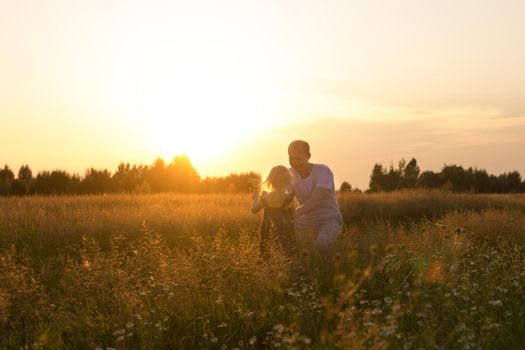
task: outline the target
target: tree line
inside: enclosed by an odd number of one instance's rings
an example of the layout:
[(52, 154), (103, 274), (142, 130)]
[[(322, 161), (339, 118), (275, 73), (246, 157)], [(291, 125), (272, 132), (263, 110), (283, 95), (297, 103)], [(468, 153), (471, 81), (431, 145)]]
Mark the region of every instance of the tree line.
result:
[(237, 174), (233, 174), (223, 177), (207, 177), (202, 179), (187, 156), (183, 155), (175, 157), (170, 164), (159, 158), (150, 165), (131, 165), (127, 163), (120, 163), (114, 173), (105, 169), (88, 168), (83, 176), (73, 174), (63, 170), (41, 171), (34, 176), (32, 171), (28, 165), (21, 166), (16, 175), (10, 167), (6, 165), (0, 171), (0, 195), (4, 196), (15, 195), (65, 195), (88, 194), (117, 193), (159, 193), (164, 192), (197, 193), (224, 192), (232, 193), (239, 192), (248, 192), (254, 190), (254, 185), (259, 183), (261, 179), (259, 174), (252, 172)]
[(484, 193), (525, 193), (525, 183), (518, 171), (507, 172), (496, 176), (488, 173), (486, 170), (469, 167), (465, 168), (457, 165), (444, 165), (440, 172), (428, 171), (421, 172), (416, 160), (413, 158), (407, 163), (403, 158), (395, 168), (392, 164), (387, 168), (378, 163), (374, 165), (370, 178), (369, 187), (369, 192), (386, 192), (405, 189), (425, 188), (430, 189), (440, 189), (455, 192)]
[[(155, 193), (168, 192), (191, 193), (236, 193), (253, 191), (261, 181), (261, 176), (254, 172), (232, 174), (222, 177), (207, 177), (202, 179), (186, 155), (176, 157), (168, 164), (158, 157), (151, 165), (131, 165), (127, 163), (120, 163), (114, 173), (104, 169), (88, 168), (83, 176), (62, 170), (42, 171), (35, 176), (28, 165), (21, 166), (16, 175), (10, 167), (6, 165), (0, 169), (0, 196), (19, 195), (65, 195), (115, 193)], [(484, 193), (525, 193), (525, 182), (518, 171), (507, 172), (497, 176), (490, 174), (484, 169), (466, 168), (456, 165), (444, 165), (440, 172), (428, 171), (421, 172), (416, 160), (412, 158), (408, 163), (403, 158), (395, 168), (392, 164), (387, 168), (377, 162), (373, 167), (367, 192), (385, 192), (415, 188), (438, 189), (455, 192)], [(360, 191), (345, 181), (341, 185), (340, 192)]]

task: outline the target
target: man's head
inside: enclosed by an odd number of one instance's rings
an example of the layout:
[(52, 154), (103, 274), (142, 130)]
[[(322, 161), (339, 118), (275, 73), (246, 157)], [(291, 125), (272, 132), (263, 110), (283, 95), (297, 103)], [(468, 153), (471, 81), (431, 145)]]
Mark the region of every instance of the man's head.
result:
[(288, 148), (289, 162), (292, 168), (298, 171), (304, 170), (309, 164), (309, 160), (311, 156), (309, 144), (305, 141), (301, 140), (296, 140), (291, 142)]

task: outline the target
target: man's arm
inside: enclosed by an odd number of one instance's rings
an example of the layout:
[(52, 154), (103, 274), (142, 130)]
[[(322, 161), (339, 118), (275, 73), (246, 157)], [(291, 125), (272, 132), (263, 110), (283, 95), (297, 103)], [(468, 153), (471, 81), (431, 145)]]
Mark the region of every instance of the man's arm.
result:
[(330, 189), (323, 187), (316, 187), (312, 193), (312, 194), (301, 206), (297, 207), (295, 213), (296, 217), (299, 217), (308, 213), (317, 207), (323, 198), (329, 194)]

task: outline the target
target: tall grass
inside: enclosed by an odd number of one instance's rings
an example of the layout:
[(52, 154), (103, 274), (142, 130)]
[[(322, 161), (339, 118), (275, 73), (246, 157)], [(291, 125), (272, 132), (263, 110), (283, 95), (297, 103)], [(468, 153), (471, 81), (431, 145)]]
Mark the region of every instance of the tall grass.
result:
[(190, 348), (407, 348), (469, 349), (474, 348), (519, 348), (525, 341), (525, 248), (524, 198), (520, 196), (485, 196), (411, 192), (373, 195), (346, 195), (339, 198), (347, 226), (339, 239), (333, 265), (324, 265), (311, 247), (311, 240), (302, 236), (295, 256), (286, 256), (276, 245), (269, 261), (262, 261), (257, 254), (257, 232), (259, 217), (248, 213), (249, 197), (238, 195), (172, 195), (8, 198), (0, 200), (0, 348), (77, 348), (81, 349)]

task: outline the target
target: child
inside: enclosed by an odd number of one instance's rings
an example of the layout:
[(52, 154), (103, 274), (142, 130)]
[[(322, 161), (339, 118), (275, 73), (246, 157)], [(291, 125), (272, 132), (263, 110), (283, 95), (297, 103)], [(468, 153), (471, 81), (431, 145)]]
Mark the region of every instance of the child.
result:
[(259, 241), (259, 252), (262, 258), (268, 259), (270, 242), (274, 240), (280, 243), (287, 254), (290, 255), (292, 251), (293, 221), (294, 205), (294, 195), (292, 191), (292, 178), (288, 169), (284, 166), (275, 166), (271, 170), (264, 184), (268, 192), (263, 191), (260, 197), (258, 191), (254, 192), (252, 196), (252, 213), (257, 213), (259, 210), (264, 209), (263, 219), (261, 223)]

